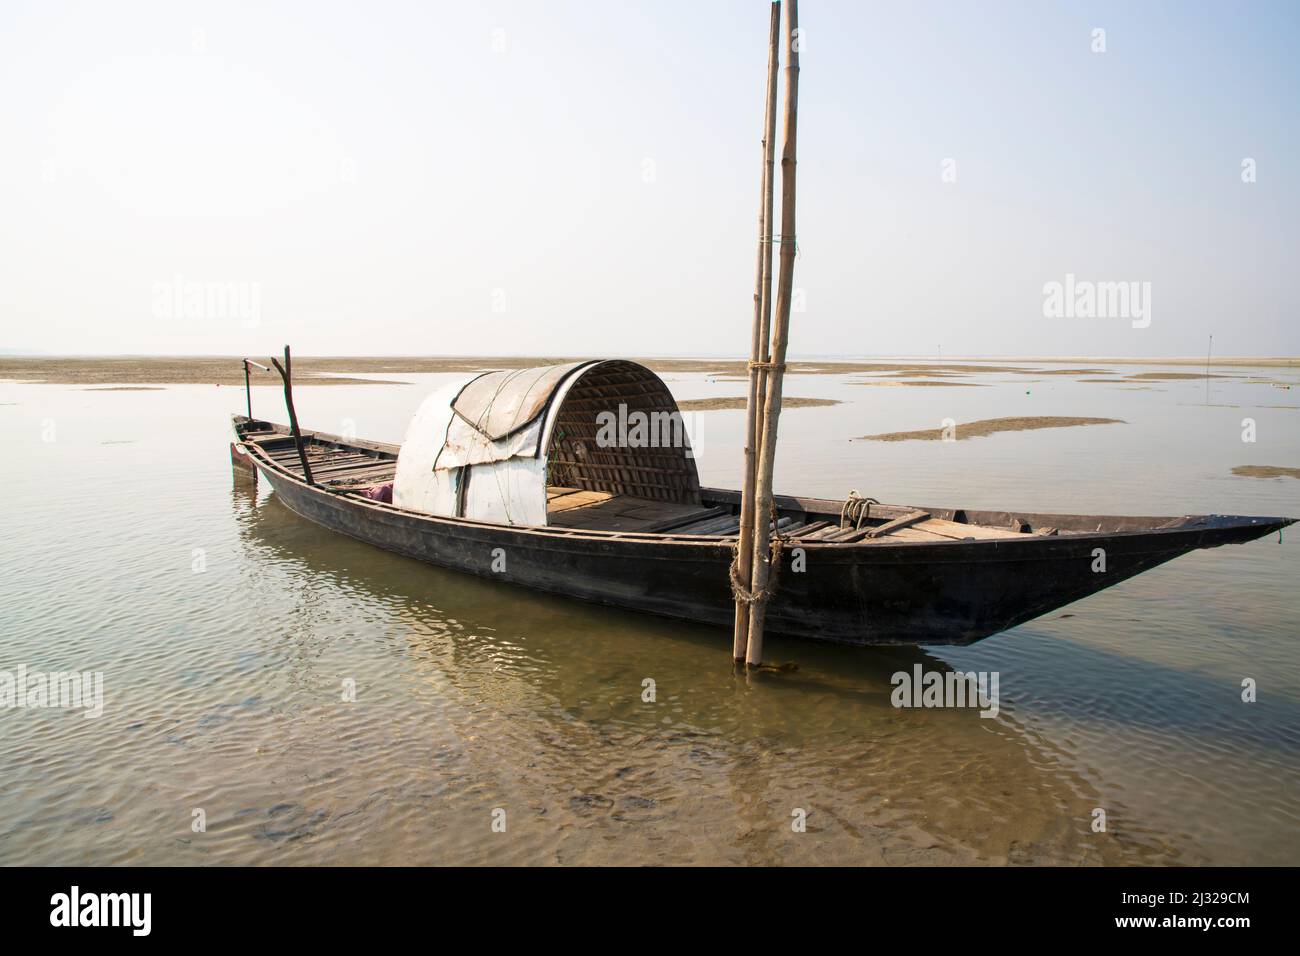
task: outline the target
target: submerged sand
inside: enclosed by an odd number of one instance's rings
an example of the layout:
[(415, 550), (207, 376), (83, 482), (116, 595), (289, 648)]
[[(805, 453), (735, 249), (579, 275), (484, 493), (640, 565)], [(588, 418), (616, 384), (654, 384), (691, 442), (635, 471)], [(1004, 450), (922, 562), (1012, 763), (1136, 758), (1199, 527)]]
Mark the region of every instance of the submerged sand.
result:
[[(0, 356), (0, 378), (40, 384), (126, 386), (194, 384), (205, 385), (244, 385), (244, 371), (240, 357), (193, 356), (189, 357), (117, 356), (95, 357), (28, 357)], [(390, 360), (343, 358), (293, 357), (294, 385), (409, 384), (401, 381), (351, 378), (342, 373), (371, 373), (389, 371), (414, 371), (410, 368), (393, 368)], [(268, 373), (253, 369), (251, 385), (280, 387), (281, 379), (274, 370)], [(267, 357), (252, 357), (269, 366)]]
[[(0, 356), (0, 378), (43, 384), (97, 385), (172, 384), (244, 385), (243, 367), (240, 356)], [(406, 384), (398, 380), (348, 378), (348, 374), (394, 375), (428, 373), (475, 372), (582, 361), (585, 357), (316, 357), (303, 355), (293, 358), (294, 383), (299, 385)], [(788, 375), (835, 375), (859, 373), (932, 374), (969, 374), (1030, 371), (1003, 366), (878, 362), (788, 362)], [(659, 373), (705, 373), (729, 380), (747, 380), (747, 362), (738, 360), (653, 359), (636, 359)], [(279, 385), (279, 375), (253, 370), (252, 384)], [(249, 356), (263, 364), (271, 364), (266, 356)]]
[[(240, 356), (0, 356), (0, 379), (49, 384), (92, 385), (156, 385), (189, 384), (243, 385), (244, 379)], [(788, 375), (835, 375), (858, 374), (929, 379), (995, 373), (1046, 375), (1109, 374), (1098, 364), (1161, 365), (1206, 365), (1204, 359), (1100, 359), (1040, 358), (1012, 360), (1018, 364), (966, 363), (957, 360), (931, 361), (788, 361)], [(489, 356), (426, 357), (317, 357), (294, 356), (294, 384), (311, 385), (409, 384), (387, 376), (422, 373), (471, 372), (578, 361), (583, 357), (511, 357)], [(747, 377), (747, 362), (737, 359), (705, 359), (646, 358), (637, 359), (659, 373), (704, 373), (741, 381)], [(1210, 367), (1300, 367), (1300, 358), (1215, 358)], [(1128, 378), (1203, 378), (1204, 372), (1136, 373)], [(253, 382), (260, 385), (279, 385), (277, 374), (254, 371)], [(383, 379), (364, 379), (348, 377), (359, 374), (381, 375)], [(266, 356), (249, 356), (265, 365), (270, 363)], [(905, 384), (941, 384), (932, 380)], [(1047, 369), (1043, 365), (1068, 367)]]
[[(747, 402), (746, 397), (689, 399), (677, 402), (680, 411), (699, 411), (745, 409)], [(840, 400), (801, 397), (783, 396), (781, 404), (783, 409), (831, 406), (841, 404)]]
[(1277, 466), (1245, 465), (1233, 467), (1232, 472), (1236, 476), (1265, 478), (1286, 477), (1300, 479), (1300, 468)]
[(1220, 374), (1204, 373), (1164, 372), (1144, 372), (1126, 376), (1128, 381), (1144, 381), (1155, 380), (1159, 381), (1198, 380), (1209, 378), (1218, 378), (1233, 377)]
[(973, 382), (919, 379), (902, 381), (892, 380), (874, 380), (860, 381), (849, 383), (856, 385), (882, 387), (988, 387), (988, 383)]
[[(982, 420), (955, 426), (952, 437), (958, 440), (987, 436), (1002, 432), (1120, 423), (1126, 423), (1122, 420), (1107, 418), (1082, 417), (1036, 416), (1032, 417), (1012, 417)], [(885, 433), (861, 437), (862, 440), (885, 441), (930, 440), (940, 440), (944, 437), (945, 428)]]

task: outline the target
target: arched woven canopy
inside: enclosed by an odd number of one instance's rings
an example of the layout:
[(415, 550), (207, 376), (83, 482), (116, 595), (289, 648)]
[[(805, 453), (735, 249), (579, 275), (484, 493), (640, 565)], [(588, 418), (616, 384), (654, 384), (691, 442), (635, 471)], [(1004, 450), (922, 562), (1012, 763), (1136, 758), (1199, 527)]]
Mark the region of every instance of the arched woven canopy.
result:
[(605, 360), (493, 372), (455, 381), (429, 396), (414, 416), (399, 454), (393, 500), (398, 506), (427, 513), (519, 525), (547, 525), (548, 488), (558, 487), (672, 503), (698, 504), (700, 500), (698, 475), (683, 421), (669, 389), (655, 373), (640, 364), (623, 360)]

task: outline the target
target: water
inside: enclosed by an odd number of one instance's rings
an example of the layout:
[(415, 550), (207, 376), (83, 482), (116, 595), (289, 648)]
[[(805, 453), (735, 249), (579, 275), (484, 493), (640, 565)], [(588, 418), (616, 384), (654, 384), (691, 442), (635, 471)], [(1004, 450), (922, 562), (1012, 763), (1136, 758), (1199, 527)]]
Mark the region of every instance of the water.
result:
[[(851, 649), (769, 640), (768, 659), (798, 662), (795, 673), (733, 677), (727, 633), (580, 605), (424, 566), (316, 528), (290, 514), (269, 491), (230, 478), (227, 414), (243, 409), (243, 390), (190, 385), (137, 393), (0, 383), (6, 501), (0, 565), (0, 670), (102, 670), (105, 712), (96, 720), (70, 710), (0, 710), (0, 864), (1065, 863), (1300, 864), (1300, 664), (1296, 628), (1300, 551), (1289, 539), (1196, 553), (1039, 620), (966, 649)], [(787, 394), (841, 398), (842, 406), (789, 411), (783, 418), (777, 490), (839, 498), (852, 488), (890, 502), (1087, 512), (1300, 514), (1300, 480), (1233, 478), (1233, 464), (1300, 465), (1300, 393), (1248, 382), (1242, 377), (1205, 382), (1081, 383), (1094, 375), (980, 374), (981, 388), (892, 388), (855, 385), (863, 376), (792, 376)], [(424, 375), (416, 385), (301, 388), (295, 399), (307, 426), (396, 441), (422, 395), (444, 377)], [(889, 675), (916, 665), (1000, 672), (1000, 712), (894, 709)], [(860, 435), (1017, 414), (1115, 416), (1128, 424), (1019, 433), (954, 443), (850, 441)], [(702, 481), (734, 487), (742, 411), (696, 416)], [(743, 395), (742, 383), (670, 374), (678, 398)], [(275, 390), (256, 389), (253, 410), (283, 420)], [(1241, 681), (1258, 680), (1258, 703), (1241, 702)], [(1241, 442), (1245, 417), (1256, 419), (1257, 442)], [(1107, 832), (1092, 832), (1095, 809), (1106, 811)], [(791, 830), (796, 809), (807, 812), (807, 832)], [(641, 701), (645, 679), (655, 681), (656, 702)], [(492, 832), (495, 811), (504, 810), (506, 832)]]

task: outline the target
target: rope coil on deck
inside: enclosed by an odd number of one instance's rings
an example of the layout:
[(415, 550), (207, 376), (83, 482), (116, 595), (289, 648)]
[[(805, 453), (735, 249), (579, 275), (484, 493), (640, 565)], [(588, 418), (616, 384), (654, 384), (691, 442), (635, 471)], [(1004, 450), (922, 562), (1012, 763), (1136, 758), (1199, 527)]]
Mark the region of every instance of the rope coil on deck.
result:
[(881, 504), (877, 499), (867, 496), (862, 496), (855, 490), (851, 490), (842, 507), (840, 519), (840, 529), (847, 529), (851, 523), (856, 528), (861, 529), (863, 522), (869, 519), (871, 504)]

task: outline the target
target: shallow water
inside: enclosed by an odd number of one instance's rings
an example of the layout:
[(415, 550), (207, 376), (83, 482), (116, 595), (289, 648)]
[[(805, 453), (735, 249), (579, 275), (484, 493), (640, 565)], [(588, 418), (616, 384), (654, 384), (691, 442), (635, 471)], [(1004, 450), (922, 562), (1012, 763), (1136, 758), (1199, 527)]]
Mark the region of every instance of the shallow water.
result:
[[(794, 673), (733, 677), (727, 634), (551, 598), (424, 566), (327, 532), (291, 515), (266, 488), (231, 480), (227, 414), (243, 409), (242, 389), (182, 385), (151, 392), (94, 392), (67, 386), (0, 384), (7, 496), (0, 564), (0, 669), (103, 671), (105, 708), (98, 720), (62, 709), (0, 709), (0, 861), (7, 864), (372, 863), (1300, 863), (1300, 653), (1296, 630), (1300, 552), (1288, 537), (1195, 553), (1039, 620), (965, 649), (873, 650), (769, 640), (768, 658), (799, 663)], [(981, 374), (982, 387), (871, 387), (862, 376), (794, 375), (787, 393), (845, 401), (837, 407), (790, 410), (782, 419), (777, 490), (840, 499), (852, 488), (890, 502), (1071, 512), (1300, 514), (1300, 480), (1232, 477), (1234, 464), (1300, 465), (1300, 393), (1235, 379), (1121, 382), (1140, 368), (1115, 366), (1115, 385), (1079, 382), (1096, 375)], [(307, 427), (397, 441), (421, 396), (445, 376), (424, 375), (414, 385), (301, 388), (295, 399)], [(1000, 673), (1000, 714), (990, 720), (969, 709), (894, 709), (889, 676), (916, 665)], [(1127, 424), (1005, 434), (953, 443), (851, 441), (857, 436), (1011, 415), (1080, 415), (1122, 418)], [(693, 415), (702, 481), (735, 487), (742, 411)], [(667, 377), (679, 399), (742, 395), (744, 383), (676, 373)], [(276, 390), (257, 388), (253, 411), (284, 420)], [(1241, 702), (1241, 681), (1258, 680), (1258, 703)], [(1242, 442), (1243, 418), (1254, 418), (1257, 441)], [(1260, 377), (1295, 382), (1294, 370), (1258, 372)], [(795, 809), (806, 810), (807, 832), (792, 832)], [(1093, 832), (1094, 809), (1106, 810), (1107, 832)], [(504, 810), (506, 832), (492, 832), (493, 810)], [(655, 681), (656, 701), (641, 701), (645, 679)]]

